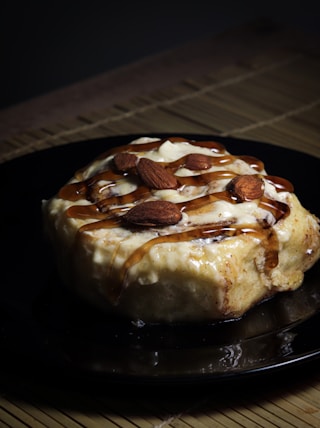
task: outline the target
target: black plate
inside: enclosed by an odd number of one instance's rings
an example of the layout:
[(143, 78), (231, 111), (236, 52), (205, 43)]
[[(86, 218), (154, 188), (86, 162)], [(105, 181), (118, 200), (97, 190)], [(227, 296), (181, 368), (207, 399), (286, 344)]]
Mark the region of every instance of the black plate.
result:
[[(74, 171), (111, 146), (127, 143), (138, 136), (131, 135), (79, 142), (34, 153), (0, 165), (0, 176), (2, 193), (1, 228), (2, 259), (0, 317), (0, 344), (1, 358), (7, 369), (14, 368), (44, 370), (48, 373), (103, 380), (151, 382), (191, 382), (224, 380), (250, 374), (258, 374), (312, 360), (320, 356), (320, 303), (319, 262), (306, 274), (304, 284), (297, 291), (280, 294), (249, 311), (242, 319), (211, 324), (141, 325), (118, 319), (108, 319), (67, 293), (56, 275), (53, 258), (42, 235), (41, 201), (53, 195), (72, 175)], [(292, 181), (298, 196), (305, 207), (319, 216), (319, 200), (317, 188), (320, 164), (318, 159), (303, 153), (263, 143), (236, 139), (187, 134), (183, 137), (206, 140), (214, 139), (223, 143), (232, 153), (253, 155), (264, 161), (269, 174), (282, 176)]]

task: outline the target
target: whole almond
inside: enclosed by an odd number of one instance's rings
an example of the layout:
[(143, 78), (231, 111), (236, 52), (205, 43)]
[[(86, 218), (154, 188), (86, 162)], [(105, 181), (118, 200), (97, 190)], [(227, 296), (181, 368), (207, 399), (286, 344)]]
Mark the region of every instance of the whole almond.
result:
[(135, 167), (138, 160), (137, 156), (131, 153), (125, 152), (120, 152), (115, 155), (113, 160), (115, 166), (117, 170), (122, 171), (127, 171)]
[(189, 154), (186, 159), (185, 166), (187, 168), (191, 170), (204, 170), (210, 168), (211, 164), (211, 160), (210, 157), (202, 154), (195, 153), (193, 154)]
[(149, 187), (153, 189), (170, 189), (177, 188), (178, 184), (176, 177), (171, 173), (166, 170), (163, 166), (156, 162), (147, 158), (141, 158), (137, 165), (137, 170), (138, 174), (143, 182)]
[(236, 198), (238, 202), (249, 201), (262, 197), (264, 190), (264, 183), (262, 179), (255, 175), (241, 175), (232, 179), (228, 184), (227, 188)]
[(182, 219), (182, 215), (178, 207), (174, 203), (167, 201), (157, 200), (155, 201), (149, 201), (143, 202), (139, 204), (134, 207), (123, 216), (126, 221), (133, 224), (143, 226), (162, 226), (173, 225), (177, 223)]

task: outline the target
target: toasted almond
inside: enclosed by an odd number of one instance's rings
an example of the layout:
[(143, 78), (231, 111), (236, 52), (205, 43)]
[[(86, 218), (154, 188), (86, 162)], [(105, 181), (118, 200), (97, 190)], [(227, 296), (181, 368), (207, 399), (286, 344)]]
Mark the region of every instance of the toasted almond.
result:
[(211, 164), (211, 160), (209, 156), (203, 155), (204, 154), (192, 153), (194, 154), (189, 154), (186, 159), (185, 166), (187, 168), (191, 170), (204, 170), (210, 168)]
[(120, 171), (127, 171), (135, 167), (138, 160), (137, 156), (131, 153), (125, 152), (120, 152), (115, 155), (113, 160), (116, 168)]
[(228, 183), (227, 189), (236, 197), (238, 202), (248, 201), (260, 198), (264, 192), (264, 183), (262, 179), (255, 175), (242, 175), (234, 178)]
[(178, 207), (174, 203), (167, 201), (158, 200), (154, 201), (149, 201), (143, 202), (139, 204), (134, 207), (124, 215), (124, 219), (128, 222), (136, 225), (145, 226), (162, 226), (173, 225), (177, 223), (182, 219), (182, 215)]
[(176, 177), (172, 173), (168, 172), (165, 168), (158, 163), (151, 160), (147, 158), (141, 158), (137, 164), (137, 168), (138, 174), (144, 183), (149, 187), (153, 189), (169, 189), (176, 188), (178, 184)]

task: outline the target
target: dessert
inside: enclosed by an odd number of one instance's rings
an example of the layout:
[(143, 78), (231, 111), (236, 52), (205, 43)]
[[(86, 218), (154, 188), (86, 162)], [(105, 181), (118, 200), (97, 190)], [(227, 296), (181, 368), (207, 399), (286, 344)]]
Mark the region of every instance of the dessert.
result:
[(111, 148), (80, 170), (50, 200), (42, 201), (46, 232), (54, 249), (59, 271), (64, 282), (86, 300), (107, 312), (146, 322), (200, 321), (235, 318), (242, 316), (254, 305), (278, 292), (295, 290), (302, 284), (305, 272), (314, 265), (320, 256), (319, 219), (301, 205), (290, 182), (284, 178), (268, 175), (261, 160), (248, 155), (236, 156), (228, 152), (223, 145), (214, 141), (197, 141), (176, 137), (162, 139), (142, 137), (127, 145)]

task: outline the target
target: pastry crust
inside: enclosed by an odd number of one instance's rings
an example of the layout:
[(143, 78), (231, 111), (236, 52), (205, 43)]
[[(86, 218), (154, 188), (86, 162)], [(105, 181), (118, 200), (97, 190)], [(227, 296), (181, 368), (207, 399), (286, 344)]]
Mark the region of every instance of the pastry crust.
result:
[(144, 322), (200, 321), (240, 317), (254, 305), (278, 292), (293, 290), (302, 285), (304, 274), (320, 257), (319, 219), (302, 206), (294, 193), (291, 183), (284, 179), (267, 175), (262, 162), (250, 156), (232, 156), (220, 143), (190, 141), (183, 138), (175, 137), (168, 139), (140, 138), (129, 145), (109, 150), (80, 171), (51, 200), (42, 202), (47, 235), (54, 248), (60, 273), (65, 283), (85, 299), (103, 310)]

